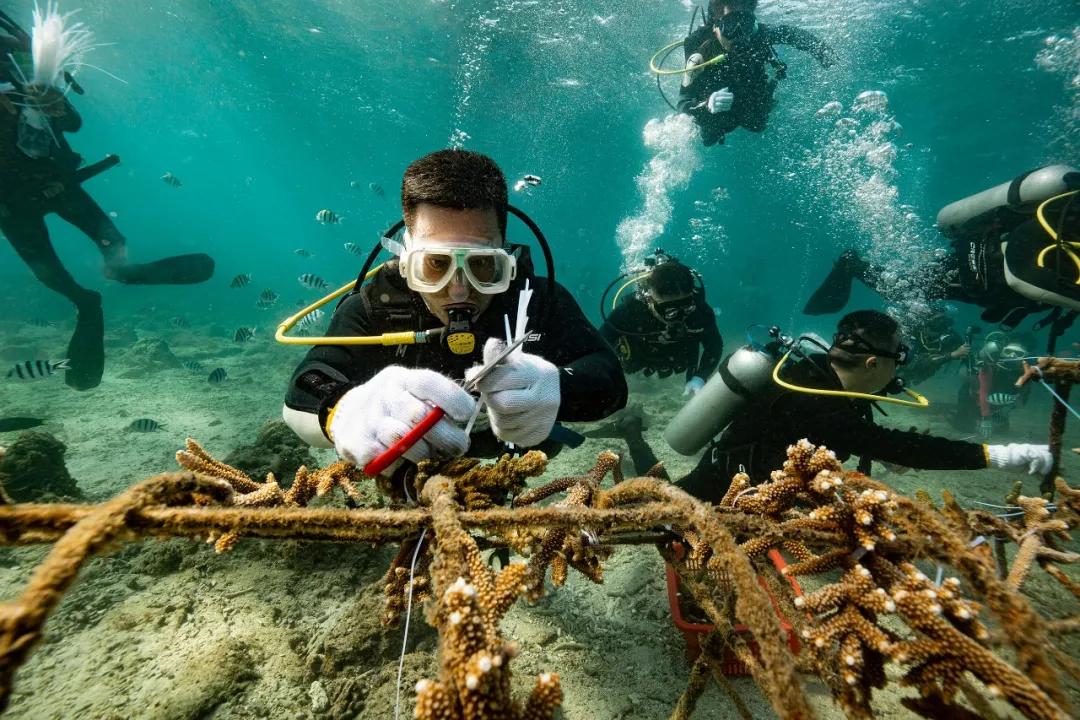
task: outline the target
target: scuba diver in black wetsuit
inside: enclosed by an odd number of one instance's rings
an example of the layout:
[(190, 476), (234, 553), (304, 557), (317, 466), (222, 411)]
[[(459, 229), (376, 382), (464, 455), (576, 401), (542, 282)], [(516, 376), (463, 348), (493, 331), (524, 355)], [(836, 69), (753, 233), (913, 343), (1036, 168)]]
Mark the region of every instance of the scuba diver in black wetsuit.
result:
[[(402, 457), (414, 463), (428, 457), (481, 456), (506, 452), (506, 442), (520, 448), (538, 447), (548, 453), (558, 451), (567, 433), (557, 422), (600, 420), (626, 405), (627, 387), (616, 356), (563, 286), (553, 282), (554, 267), (539, 228), (508, 204), (506, 179), (491, 158), (467, 151), (443, 150), (418, 159), (406, 170), (401, 187), (405, 232), (403, 245), (383, 240), (399, 257), (378, 268), (372, 281), (353, 290), (338, 306), (329, 325), (330, 341), (297, 341), (314, 345), (292, 375), (282, 415), (296, 434), (313, 446), (335, 447), (341, 457), (363, 468), (388, 453), (436, 405), (447, 414)], [(520, 313), (520, 291), (528, 283), (535, 295), (529, 305), (528, 340), (476, 386), (491, 426), (468, 433), (478, 402), (456, 381), (473, 377), (475, 367), (497, 355), (506, 332), (503, 319)], [(506, 243), (507, 210), (527, 222), (546, 251), (548, 278), (534, 277), (526, 247)], [(399, 461), (378, 472), (400, 487), (411, 465)], [(375, 340), (365, 345), (347, 344), (343, 340)]]
[[(715, 313), (706, 300), (704, 287), (697, 272), (658, 249), (646, 262), (646, 271), (628, 274), (637, 276), (627, 282), (638, 286), (635, 295), (616, 305), (609, 314), (602, 306), (604, 321), (599, 332), (619, 354), (625, 373), (641, 372), (647, 376), (656, 374), (663, 378), (675, 373), (684, 373), (686, 383), (684, 395), (691, 395), (697, 392), (716, 368), (723, 354), (723, 342), (716, 323)], [(623, 274), (609, 289), (627, 277)]]
[[(1051, 165), (1028, 172), (1012, 180), (946, 206), (938, 213), (937, 226), (951, 241), (951, 250), (938, 267), (929, 270), (936, 284), (929, 289), (934, 297), (982, 306), (982, 320), (1012, 330), (1030, 314), (1050, 311), (1035, 327), (1052, 326), (1052, 340), (1064, 332), (1080, 312), (1080, 255), (1076, 250), (1080, 237), (1080, 172), (1066, 165)], [(854, 278), (875, 289), (879, 273), (877, 269), (850, 250), (844, 252), (804, 308), (805, 314), (816, 315), (838, 312), (846, 305)]]
[[(775, 102), (774, 94), (778, 81), (786, 76), (786, 66), (777, 55), (773, 45), (788, 45), (812, 54), (826, 68), (836, 63), (835, 54), (821, 39), (806, 30), (785, 25), (767, 26), (757, 22), (755, 16), (757, 0), (710, 0), (705, 25), (692, 32), (683, 43), (687, 69), (680, 92), (678, 110), (692, 116), (700, 127), (704, 145), (722, 144), (726, 134), (740, 126), (754, 132), (763, 132)], [(690, 69), (708, 62), (723, 54), (724, 59), (697, 70)], [(776, 78), (769, 79), (766, 64), (774, 68)]]
[[(81, 287), (64, 267), (53, 248), (44, 217), (53, 212), (83, 232), (96, 244), (105, 261), (105, 276), (126, 284), (185, 284), (202, 282), (212, 277), (214, 260), (203, 254), (177, 256), (145, 264), (127, 264), (125, 239), (105, 212), (81, 186), (82, 182), (118, 163), (115, 155), (81, 169), (82, 157), (69, 146), (63, 133), (76, 132), (81, 128), (81, 119), (60, 88), (31, 86), (25, 83), (32, 38), (7, 16), (0, 11), (0, 84), (8, 90), (0, 95), (0, 230), (33, 273), (46, 287), (65, 296), (77, 309), (77, 323), (67, 351), (71, 363), (64, 382), (80, 391), (98, 386), (104, 369), (103, 320), (100, 293)], [(82, 89), (68, 76), (69, 88), (80, 94)]]
[(689, 456), (708, 446), (697, 467), (676, 484), (698, 497), (715, 503), (724, 495), (734, 474), (745, 469), (755, 484), (768, 479), (770, 472), (783, 466), (787, 447), (806, 437), (814, 445), (826, 445), (842, 462), (854, 455), (860, 456), (860, 470), (868, 472), (871, 459), (920, 469), (984, 469), (990, 467), (1045, 473), (1053, 462), (1047, 446), (1022, 444), (992, 445), (949, 440), (916, 432), (885, 429), (873, 423), (872, 404), (877, 403), (926, 404), (925, 398), (906, 390), (917, 402), (884, 397), (884, 393), (899, 389), (895, 371), (907, 360), (908, 348), (900, 341), (897, 323), (881, 312), (867, 310), (850, 313), (839, 322), (831, 347), (820, 346), (823, 352), (803, 352), (798, 345), (811, 336), (793, 340), (773, 330), (776, 340), (765, 347), (745, 346), (726, 358), (708, 384), (674, 417), (663, 435), (674, 450)]
[(913, 360), (901, 370), (901, 376), (907, 385), (917, 385), (929, 379), (953, 360), (964, 360), (969, 356), (971, 349), (969, 340), (965, 338), (955, 329), (952, 319), (945, 309), (936, 309), (914, 334)]

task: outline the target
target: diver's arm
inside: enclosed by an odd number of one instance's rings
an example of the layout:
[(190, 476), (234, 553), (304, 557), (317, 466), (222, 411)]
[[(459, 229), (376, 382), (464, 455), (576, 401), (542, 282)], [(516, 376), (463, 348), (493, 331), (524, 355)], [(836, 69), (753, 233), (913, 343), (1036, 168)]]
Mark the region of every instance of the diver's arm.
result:
[(705, 304), (703, 309), (705, 316), (705, 331), (701, 340), (702, 352), (693, 375), (706, 381), (716, 369), (723, 355), (723, 340), (716, 323), (715, 315), (710, 306)]
[(911, 468), (944, 470), (953, 469), (984, 469), (989, 465), (983, 444), (951, 440), (915, 432), (883, 428), (851, 412), (812, 416), (807, 422), (812, 422), (811, 440), (816, 444), (823, 444), (841, 455), (858, 455)]
[(811, 54), (825, 67), (833, 65), (837, 60), (836, 54), (829, 45), (812, 32), (797, 27), (785, 25), (777, 25), (767, 27), (768, 41), (772, 44), (780, 44), (787, 45)]
[[(361, 348), (364, 352), (354, 353), (344, 346), (325, 345), (313, 347), (293, 373), (289, 383), (283, 410), (283, 418), (299, 437), (315, 447), (331, 447), (325, 432), (325, 425), (330, 411), (341, 397), (350, 389), (366, 382), (385, 366), (383, 355), (378, 348)], [(344, 302), (332, 316), (327, 333), (331, 336), (362, 336), (371, 334), (360, 296), (354, 295)]]
[(56, 129), (65, 133), (71, 133), (78, 132), (82, 126), (82, 120), (80, 115), (72, 104), (65, 98), (63, 100), (65, 111), (54, 118), (53, 123)]
[(557, 420), (574, 422), (600, 420), (625, 406), (628, 392), (625, 378), (617, 356), (598, 331), (592, 326), (568, 291), (556, 283), (553, 295), (548, 301), (553, 303), (548, 322), (543, 331), (543, 357), (557, 366), (560, 372), (561, 403)]

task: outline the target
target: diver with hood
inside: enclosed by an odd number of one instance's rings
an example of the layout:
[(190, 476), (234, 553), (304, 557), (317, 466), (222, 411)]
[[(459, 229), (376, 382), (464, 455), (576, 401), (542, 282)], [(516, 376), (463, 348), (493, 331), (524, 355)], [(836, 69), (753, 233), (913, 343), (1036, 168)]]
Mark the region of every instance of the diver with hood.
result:
[[(836, 63), (836, 55), (825, 42), (809, 31), (786, 25), (766, 25), (758, 22), (755, 13), (758, 0), (710, 0), (705, 25), (693, 31), (684, 41), (685, 72), (677, 106), (679, 111), (691, 115), (700, 127), (704, 146), (722, 144), (727, 133), (739, 127), (755, 132), (763, 132), (775, 102), (774, 94), (779, 80), (786, 77), (786, 66), (776, 53), (774, 45), (788, 45), (811, 54), (826, 68)], [(770, 78), (766, 66), (773, 68), (776, 77)]]
[[(642, 372), (646, 376), (657, 374), (662, 379), (678, 372), (685, 375), (684, 395), (691, 395), (697, 392), (716, 368), (723, 354), (723, 340), (717, 327), (715, 313), (706, 300), (704, 287), (699, 274), (662, 250), (657, 250), (645, 260), (645, 268), (627, 283), (637, 285), (636, 293), (619, 303), (616, 296), (611, 312), (607, 313), (602, 299), (602, 313), (604, 320), (599, 333), (616, 349), (626, 373)], [(624, 274), (613, 285), (626, 279)]]
[[(412, 162), (403, 175), (401, 194), (405, 232), (402, 244), (390, 247), (399, 255), (370, 274), (363, 270), (353, 290), (339, 304), (329, 323), (329, 338), (309, 351), (290, 379), (282, 417), (299, 436), (313, 446), (335, 447), (340, 457), (398, 485), (410, 464), (429, 458), (494, 455), (506, 451), (506, 444), (555, 452), (563, 441), (557, 422), (600, 420), (626, 405), (627, 389), (617, 356), (589, 322), (569, 292), (553, 280), (554, 267), (539, 229), (509, 204), (505, 176), (492, 159), (478, 153), (451, 149), (432, 153)], [(545, 249), (549, 277), (535, 277), (525, 247), (507, 243), (508, 209), (527, 223)], [(535, 295), (527, 305), (531, 319), (521, 349), (501, 358), (513, 319), (520, 312), (526, 283)], [(479, 403), (461, 384), (478, 378), (477, 365), (499, 361), (492, 371), (474, 383), (489, 427), (470, 425)], [(445, 413), (417, 443), (405, 448), (405, 442), (436, 407)], [(349, 344), (360, 336), (375, 339), (370, 345)], [(423, 341), (400, 341), (401, 336), (422, 337)], [(398, 451), (401, 457), (385, 464)]]
[[(974, 304), (982, 308), (981, 320), (1009, 329), (1017, 327), (1031, 313), (1048, 313), (1034, 328), (1051, 327), (1051, 343), (1070, 326), (1080, 311), (1080, 172), (1068, 165), (1051, 165), (1026, 172), (1016, 178), (945, 206), (938, 214), (937, 227), (950, 240), (951, 248), (939, 264), (925, 271), (931, 279), (930, 294), (935, 298)], [(805, 314), (816, 315), (838, 312), (847, 304), (854, 279), (876, 290), (881, 271), (852, 250), (844, 251), (804, 307)]]
[(44, 217), (53, 212), (88, 236), (103, 255), (105, 277), (127, 284), (189, 284), (203, 282), (212, 276), (215, 262), (205, 254), (182, 255), (144, 264), (128, 264), (125, 238), (106, 214), (80, 184), (120, 162), (115, 155), (83, 168), (82, 157), (71, 148), (63, 134), (79, 131), (82, 119), (66, 97), (69, 90), (81, 95), (82, 89), (59, 63), (51, 72), (32, 66), (31, 56), (51, 57), (57, 55), (48, 48), (34, 48), (35, 43), (63, 42), (63, 33), (45, 33), (41, 40), (26, 33), (9, 17), (0, 11), (0, 213), (0, 230), (40, 282), (70, 300), (77, 309), (77, 323), (66, 352), (71, 364), (64, 381), (76, 390), (87, 390), (99, 385), (104, 369), (104, 323), (100, 294), (79, 285), (61, 262), (51, 241)]
[[(917, 469), (968, 470), (996, 468), (1042, 474), (1049, 472), (1053, 459), (1046, 445), (1023, 444), (986, 445), (879, 427), (873, 420), (874, 403), (926, 406), (925, 398), (901, 387), (896, 370), (908, 361), (909, 349), (902, 341), (896, 321), (875, 310), (861, 310), (841, 318), (831, 345), (813, 340), (819, 351), (802, 351), (798, 345), (812, 336), (792, 340), (774, 328), (771, 333), (775, 340), (764, 347), (744, 346), (724, 360), (707, 385), (678, 412), (664, 432), (665, 439), (679, 454), (692, 455), (707, 448), (696, 468), (675, 484), (710, 503), (721, 500), (736, 472), (747, 471), (755, 485), (768, 479), (770, 472), (783, 466), (787, 448), (802, 439), (830, 448), (842, 462), (859, 455), (859, 471), (869, 472), (871, 459)], [(886, 397), (898, 391), (907, 392), (915, 401)]]

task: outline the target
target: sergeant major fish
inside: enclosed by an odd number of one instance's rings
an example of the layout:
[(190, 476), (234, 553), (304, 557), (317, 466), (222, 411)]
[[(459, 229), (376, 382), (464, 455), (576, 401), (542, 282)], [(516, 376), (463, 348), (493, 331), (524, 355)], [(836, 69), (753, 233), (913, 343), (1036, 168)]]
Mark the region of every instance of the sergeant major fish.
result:
[(254, 335), (256, 328), (254, 327), (239, 327), (234, 334), (234, 342), (241, 343), (249, 341)]
[(235, 276), (232, 280), (229, 285), (230, 288), (236, 289), (244, 287), (249, 284), (252, 278), (251, 274), (243, 273)]
[(325, 289), (329, 287), (327, 283), (320, 277), (311, 273), (304, 273), (297, 278), (300, 284), (310, 289)]
[(35, 380), (51, 376), (59, 370), (70, 370), (70, 360), (65, 359), (60, 361), (36, 360), (30, 360), (21, 362), (12, 367), (7, 374), (7, 378), (22, 380)]
[(298, 248), (293, 252), (298, 256), (305, 258), (309, 258), (313, 256), (313, 253), (306, 249), (302, 248)]
[(363, 253), (363, 249), (359, 247), (356, 243), (350, 242), (346, 242), (343, 247), (349, 252), (357, 256), (361, 256)]
[(322, 209), (316, 213), (315, 218), (320, 224), (337, 224), (341, 222), (343, 218), (330, 209)]
[(166, 172), (160, 179), (166, 184), (174, 188), (179, 188), (182, 184), (180, 180), (174, 175), (170, 172)]
[(135, 420), (130, 423), (127, 429), (131, 431), (145, 433), (153, 432), (164, 429), (165, 425), (149, 418), (141, 418)]
[(208, 383), (216, 385), (222, 383), (227, 377), (227, 372), (224, 368), (218, 367), (210, 373), (207, 379)]
[(298, 324), (298, 328), (303, 331), (307, 331), (316, 324), (321, 321), (325, 313), (320, 309), (316, 309), (302, 317)]

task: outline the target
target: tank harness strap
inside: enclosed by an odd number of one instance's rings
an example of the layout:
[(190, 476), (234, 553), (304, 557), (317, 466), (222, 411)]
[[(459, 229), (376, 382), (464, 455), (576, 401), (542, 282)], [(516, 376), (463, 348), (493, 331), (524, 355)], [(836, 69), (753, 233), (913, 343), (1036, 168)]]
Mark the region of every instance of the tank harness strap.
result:
[(731, 373), (726, 363), (721, 363), (717, 370), (727, 387), (741, 397), (749, 400), (752, 396), (752, 392)]
[(1020, 192), (1022, 184), (1027, 177), (1041, 168), (1037, 168), (1028, 171), (1018, 176), (1011, 182), (1007, 192), (1007, 202), (1010, 207), (1019, 207), (1022, 203)]

